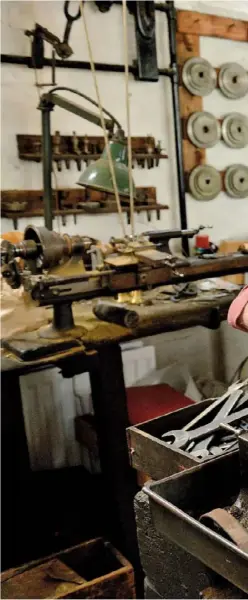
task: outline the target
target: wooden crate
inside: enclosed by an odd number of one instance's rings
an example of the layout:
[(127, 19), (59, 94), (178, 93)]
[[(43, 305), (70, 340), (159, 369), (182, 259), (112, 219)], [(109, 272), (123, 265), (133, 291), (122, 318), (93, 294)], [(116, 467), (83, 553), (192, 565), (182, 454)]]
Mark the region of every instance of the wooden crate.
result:
[(135, 589), (133, 568), (129, 562), (108, 542), (98, 538), (45, 558), (24, 565), (19, 568), (10, 569), (2, 573), (1, 580), (1, 597), (7, 599), (43, 599), (52, 598), (56, 599), (63, 598), (118, 598), (122, 599), (135, 598)]

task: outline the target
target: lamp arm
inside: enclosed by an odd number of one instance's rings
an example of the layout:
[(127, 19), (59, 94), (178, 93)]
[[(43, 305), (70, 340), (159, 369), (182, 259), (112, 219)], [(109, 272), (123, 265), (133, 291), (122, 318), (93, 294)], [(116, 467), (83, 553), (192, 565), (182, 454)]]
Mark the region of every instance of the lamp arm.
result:
[[(41, 103), (50, 102), (55, 105), (55, 104), (83, 118), (100, 126), (101, 128), (101, 120), (99, 116), (95, 113), (76, 104), (67, 99), (63, 98), (57, 94), (54, 94), (54, 92), (61, 91), (68, 91), (77, 95), (83, 98), (98, 108), (98, 103), (90, 97), (83, 93), (71, 88), (64, 86), (57, 86), (49, 91), (48, 93), (42, 95), (41, 99)], [(103, 112), (110, 117), (110, 121), (105, 118), (105, 125), (107, 129), (112, 130), (113, 128), (113, 123), (117, 124), (118, 129), (121, 129), (121, 125), (117, 120), (107, 109), (103, 108)]]
[[(69, 91), (87, 100), (98, 107), (98, 103), (86, 95), (72, 88), (66, 87), (57, 87), (52, 89), (47, 93), (42, 95), (38, 107), (41, 111), (42, 115), (42, 160), (43, 170), (44, 206), (45, 226), (52, 231), (53, 210), (52, 209), (53, 202), (52, 183), (52, 146), (50, 120), (50, 114), (54, 107), (56, 105), (102, 127), (100, 116), (54, 93), (57, 91)], [(111, 119), (104, 119), (106, 128), (113, 131), (113, 124), (116, 124), (122, 135), (124, 134), (119, 123), (106, 109), (102, 109)]]

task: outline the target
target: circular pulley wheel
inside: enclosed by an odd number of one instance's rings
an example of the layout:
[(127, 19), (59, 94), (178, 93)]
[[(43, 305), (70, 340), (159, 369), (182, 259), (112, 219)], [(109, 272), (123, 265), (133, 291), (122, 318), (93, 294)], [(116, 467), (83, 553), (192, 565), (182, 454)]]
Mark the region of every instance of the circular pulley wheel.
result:
[(187, 124), (187, 133), (190, 140), (196, 147), (203, 148), (208, 148), (213, 146), (217, 143), (220, 138), (221, 134), (221, 130), (219, 122), (217, 120), (211, 113), (205, 111), (193, 113), (189, 118)]
[(229, 147), (234, 148), (241, 148), (245, 147), (248, 143), (248, 119), (245, 115), (238, 113), (231, 113), (226, 115), (222, 123), (222, 136), (224, 141)]
[(199, 165), (192, 170), (189, 177), (189, 188), (192, 195), (196, 200), (206, 201), (214, 199), (221, 191), (221, 178), (220, 174), (214, 167), (207, 165)]
[(226, 63), (221, 66), (219, 73), (219, 86), (223, 94), (227, 97), (231, 99), (235, 99), (240, 98), (246, 95), (248, 91), (248, 74), (246, 70), (240, 65), (236, 63)]
[(182, 76), (183, 82), (186, 88), (194, 95), (201, 96), (205, 96), (211, 93), (216, 86), (217, 77), (215, 69), (211, 65), (208, 61), (199, 57), (194, 57), (185, 62), (182, 72)]
[(239, 164), (235, 164), (228, 167), (225, 173), (224, 180), (225, 189), (228, 195), (234, 198), (243, 198), (248, 197), (248, 167), (244, 165)]

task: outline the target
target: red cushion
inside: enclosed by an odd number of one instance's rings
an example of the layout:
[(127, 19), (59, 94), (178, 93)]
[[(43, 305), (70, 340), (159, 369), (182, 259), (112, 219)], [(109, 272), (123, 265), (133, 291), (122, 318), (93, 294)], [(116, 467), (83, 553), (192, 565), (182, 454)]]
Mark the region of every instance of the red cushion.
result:
[(162, 415), (195, 403), (193, 401), (166, 384), (159, 384), (160, 385), (127, 388), (127, 401), (129, 420), (131, 426), (141, 422), (153, 419)]

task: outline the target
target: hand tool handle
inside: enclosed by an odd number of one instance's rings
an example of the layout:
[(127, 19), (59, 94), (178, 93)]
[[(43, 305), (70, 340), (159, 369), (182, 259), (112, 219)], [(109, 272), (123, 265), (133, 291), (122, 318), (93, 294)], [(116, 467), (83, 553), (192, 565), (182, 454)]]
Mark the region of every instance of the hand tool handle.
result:
[(214, 420), (217, 418), (220, 419), (225, 418), (231, 411), (235, 405), (236, 405), (242, 394), (242, 390), (238, 390), (234, 392), (233, 392), (225, 403), (221, 408), (216, 416)]
[(94, 313), (100, 320), (121, 325), (128, 328), (134, 328), (138, 326), (139, 320), (139, 316), (137, 312), (126, 307), (125, 305), (112, 302), (103, 301), (99, 300), (93, 308)]

